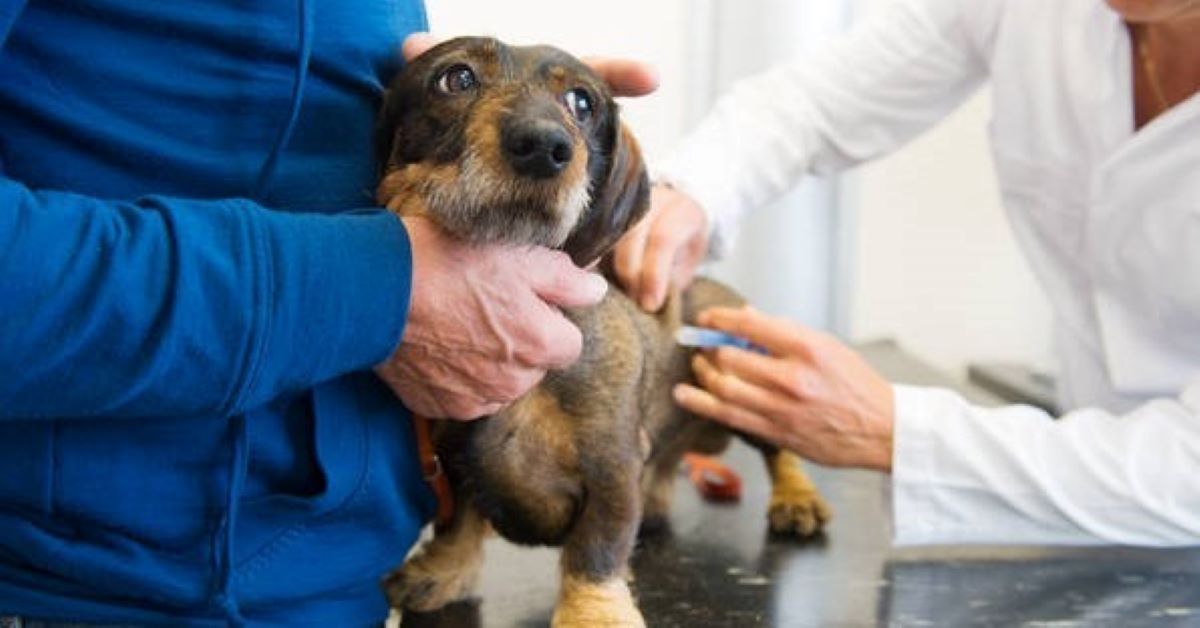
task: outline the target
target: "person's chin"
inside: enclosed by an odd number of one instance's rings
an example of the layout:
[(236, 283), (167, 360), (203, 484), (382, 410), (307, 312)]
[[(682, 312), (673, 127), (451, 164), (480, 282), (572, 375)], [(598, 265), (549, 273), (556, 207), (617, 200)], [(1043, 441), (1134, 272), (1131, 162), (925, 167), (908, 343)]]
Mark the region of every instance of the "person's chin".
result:
[(1200, 16), (1200, 9), (1194, 0), (1105, 0), (1106, 4), (1127, 22), (1132, 23), (1149, 23), (1167, 21), (1184, 18)]

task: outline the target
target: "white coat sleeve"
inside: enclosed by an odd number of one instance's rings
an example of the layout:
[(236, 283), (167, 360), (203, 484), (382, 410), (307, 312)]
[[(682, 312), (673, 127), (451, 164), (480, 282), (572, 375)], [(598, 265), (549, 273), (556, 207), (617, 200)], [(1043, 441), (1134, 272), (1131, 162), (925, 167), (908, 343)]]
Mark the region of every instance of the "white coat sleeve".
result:
[(1041, 410), (1022, 405), (990, 409), (973, 406), (952, 391), (896, 385), (896, 427), (894, 446), (892, 501), (895, 545), (967, 543), (984, 544), (1116, 544), (1150, 546), (1200, 545), (1200, 396), (1200, 382), (1195, 382), (1179, 398), (1153, 400), (1120, 417), (1097, 409), (1080, 409), (1055, 420)]
[(786, 192), (805, 174), (831, 172), (889, 152), (940, 120), (976, 89), (986, 76), (986, 56), (981, 50), (980, 33), (988, 31), (987, 16), (997, 13), (992, 0), (906, 0), (884, 10), (844, 38), (815, 53), (788, 62), (737, 84), (656, 170), (656, 177), (687, 193), (703, 207), (713, 228), (711, 254), (720, 257), (733, 237), (740, 215)]

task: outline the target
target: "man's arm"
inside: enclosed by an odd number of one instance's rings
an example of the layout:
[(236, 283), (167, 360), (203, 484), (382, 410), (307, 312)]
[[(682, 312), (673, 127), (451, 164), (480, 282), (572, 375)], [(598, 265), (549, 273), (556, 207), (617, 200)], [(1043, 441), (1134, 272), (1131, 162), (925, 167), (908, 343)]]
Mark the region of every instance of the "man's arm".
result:
[(25, 9), (26, 0), (0, 0), (0, 47), (5, 43), (13, 25), (21, 12)]
[(987, 40), (998, 19), (1000, 2), (993, 0), (899, 0), (839, 40), (738, 83), (658, 169), (657, 177), (672, 187), (659, 190), (650, 212), (618, 245), (614, 265), (622, 285), (645, 309), (656, 310), (666, 297), (668, 284), (684, 287), (705, 255), (722, 257), (735, 236), (741, 215), (783, 194), (807, 174), (833, 172), (888, 153), (937, 123), (971, 94), (986, 77)]
[(0, 418), (230, 414), (257, 406), (287, 391), (302, 389), (353, 370), (365, 369), (383, 361), (400, 341), (408, 303), (411, 258), (406, 230), (397, 218), (378, 210), (338, 215), (295, 214), (272, 211), (243, 200), (200, 201), (151, 197), (132, 203), (105, 201), (63, 192), (35, 191), (7, 178), (0, 183)]
[(722, 235), (745, 210), (764, 204), (789, 189), (805, 174), (834, 172), (890, 152), (941, 120), (981, 84), (986, 75), (985, 60), (980, 56), (960, 14), (964, 9), (981, 12), (993, 11), (994, 2), (964, 2), (960, 0), (906, 0), (889, 7), (846, 36), (812, 54), (792, 60), (737, 84), (662, 167), (661, 176), (694, 199), (709, 214), (720, 245)]
[(932, 544), (1120, 544), (1158, 546), (1200, 545), (1200, 484), (1194, 481), (1200, 466), (1200, 380), (1175, 399), (1158, 398), (1121, 417), (1098, 409), (1081, 409), (1056, 420), (1039, 409), (1021, 405), (990, 409), (973, 406), (952, 391), (890, 385), (858, 355), (832, 336), (748, 309), (715, 308), (700, 314), (700, 324), (741, 336), (769, 351), (768, 355), (726, 347), (692, 359), (700, 388), (681, 384), (675, 391), (676, 400), (689, 411), (766, 439), (821, 464), (892, 472), (895, 539), (897, 545)]
[(1017, 544), (1114, 544), (1152, 546), (1200, 545), (1200, 485), (1194, 478), (1200, 467), (1200, 382), (1175, 399), (1156, 399), (1121, 417), (1096, 409), (1080, 409), (1055, 420), (1039, 408), (1014, 406), (991, 409), (974, 406), (950, 391), (897, 386), (893, 478), (894, 542), (899, 545), (962, 543)]

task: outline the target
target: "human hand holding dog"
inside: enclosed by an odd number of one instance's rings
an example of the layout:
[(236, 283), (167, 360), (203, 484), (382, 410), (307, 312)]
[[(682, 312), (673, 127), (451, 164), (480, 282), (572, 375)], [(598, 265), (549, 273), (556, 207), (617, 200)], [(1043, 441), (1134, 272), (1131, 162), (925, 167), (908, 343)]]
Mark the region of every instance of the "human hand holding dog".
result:
[(680, 384), (674, 390), (675, 401), (688, 411), (763, 438), (815, 462), (831, 466), (868, 468), (883, 471), (891, 470), (894, 417), (894, 397), (891, 385), (857, 354), (832, 336), (749, 309), (714, 308), (700, 314), (698, 324), (741, 336), (768, 350), (770, 355), (726, 347), (694, 356), (692, 366), (701, 388)]
[(642, 220), (619, 240), (614, 250), (613, 264), (619, 282), (624, 289), (643, 310), (654, 312), (662, 307), (671, 288), (682, 290), (690, 284), (707, 252), (709, 227), (706, 213), (690, 196), (669, 186), (657, 185), (652, 190), (650, 210)]
[(375, 370), (412, 412), (429, 417), (471, 419), (494, 413), (538, 384), (548, 369), (565, 367), (576, 360), (583, 346), (580, 331), (559, 311), (558, 307), (586, 307), (600, 302), (608, 286), (600, 276), (577, 268), (564, 253), (535, 247), (475, 246), (454, 240), (425, 218), (404, 218), (413, 251), (411, 303), (402, 341), (392, 357)]

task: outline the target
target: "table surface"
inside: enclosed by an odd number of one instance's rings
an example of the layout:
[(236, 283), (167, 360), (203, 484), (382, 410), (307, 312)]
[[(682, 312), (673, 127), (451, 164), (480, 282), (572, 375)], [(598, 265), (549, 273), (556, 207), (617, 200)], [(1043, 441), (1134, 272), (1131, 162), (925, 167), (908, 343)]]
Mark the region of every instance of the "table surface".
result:
[[(743, 475), (744, 489), (740, 504), (718, 505), (702, 502), (688, 482), (678, 482), (670, 536), (641, 544), (634, 555), (635, 591), (649, 627), (857, 626), (1200, 626), (1200, 550), (1008, 547), (892, 549), (889, 542), (888, 479), (872, 472), (831, 470), (809, 465), (809, 472), (834, 510), (834, 518), (822, 536), (806, 543), (776, 538), (767, 533), (765, 514), (769, 491), (765, 470), (755, 451), (737, 442), (723, 458)], [(557, 549), (522, 548), (494, 538), (489, 541), (479, 600), (458, 604), (436, 615), (404, 620), (404, 626), (542, 627), (548, 624), (558, 588)], [(912, 384), (952, 386), (979, 403), (998, 403), (984, 391), (954, 382), (885, 342), (861, 347), (868, 359), (893, 380)]]

